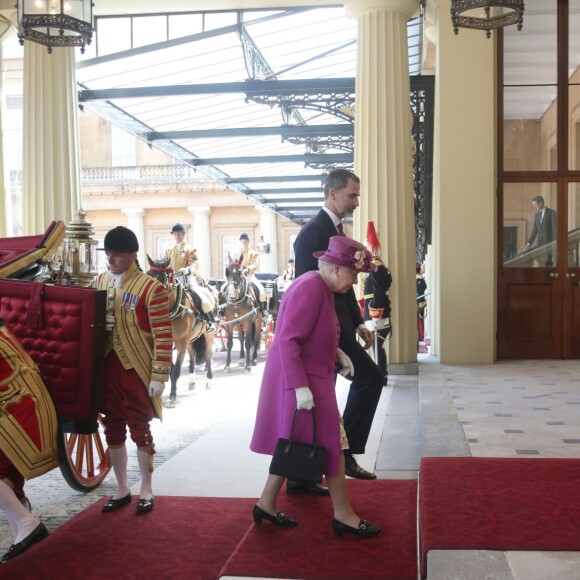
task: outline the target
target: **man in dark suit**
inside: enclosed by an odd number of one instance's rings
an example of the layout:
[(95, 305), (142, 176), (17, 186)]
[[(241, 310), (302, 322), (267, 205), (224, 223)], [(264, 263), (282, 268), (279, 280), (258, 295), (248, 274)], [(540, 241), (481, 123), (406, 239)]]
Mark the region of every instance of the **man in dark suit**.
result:
[[(346, 475), (360, 479), (376, 479), (376, 475), (361, 468), (352, 454), (364, 453), (376, 408), (381, 395), (383, 384), (383, 374), (366, 351), (373, 344), (374, 335), (365, 325), (353, 289), (345, 294), (335, 294), (335, 306), (340, 326), (340, 341), (339, 346), (350, 358), (355, 368), (343, 417), (344, 424), (350, 448), (345, 453), (345, 467)], [(308, 271), (317, 270), (318, 262), (312, 252), (327, 250), (331, 236), (344, 235), (342, 222), (343, 218), (351, 217), (359, 204), (360, 192), (360, 179), (352, 172), (342, 169), (332, 171), (327, 177), (324, 184), (325, 203), (319, 213), (303, 226), (294, 244), (296, 277)], [(298, 491), (291, 491), (293, 482), (288, 482), (287, 491), (294, 494)], [(364, 348), (358, 343), (357, 334), (364, 340)], [(305, 493), (315, 493), (303, 483)]]
[[(537, 247), (545, 245), (555, 240), (557, 235), (557, 214), (555, 210), (546, 207), (544, 198), (539, 195), (532, 198), (532, 203), (536, 211), (534, 218), (534, 226), (525, 248), (526, 251), (530, 249), (535, 240), (537, 239)], [(551, 253), (547, 257), (546, 266), (550, 267), (553, 266), (553, 257)]]
[(532, 203), (536, 211), (534, 219), (534, 226), (530, 236), (526, 245), (526, 250), (530, 249), (537, 237), (537, 248), (555, 240), (557, 232), (557, 216), (556, 211), (545, 206), (545, 202), (543, 197), (539, 195), (533, 198)]

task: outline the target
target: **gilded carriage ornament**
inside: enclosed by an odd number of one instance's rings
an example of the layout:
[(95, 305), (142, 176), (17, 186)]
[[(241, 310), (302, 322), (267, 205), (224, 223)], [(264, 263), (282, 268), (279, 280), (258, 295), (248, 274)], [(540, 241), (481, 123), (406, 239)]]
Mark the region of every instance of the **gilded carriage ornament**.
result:
[(86, 213), (83, 209), (79, 209), (76, 218), (67, 224), (62, 249), (62, 271), (64, 284), (78, 286), (91, 286), (98, 274), (96, 264), (96, 249), (98, 242), (91, 237), (94, 233), (91, 223), (86, 221)]

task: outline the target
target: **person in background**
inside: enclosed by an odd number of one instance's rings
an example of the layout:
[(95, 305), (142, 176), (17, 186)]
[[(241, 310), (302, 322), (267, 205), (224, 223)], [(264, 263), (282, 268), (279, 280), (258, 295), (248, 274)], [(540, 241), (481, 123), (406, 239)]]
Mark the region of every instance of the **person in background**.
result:
[(240, 238), (241, 248), (237, 260), (241, 265), (242, 269), (248, 280), (250, 282), (257, 287), (259, 296), (257, 298), (260, 304), (263, 316), (266, 320), (269, 315), (267, 307), (265, 290), (260, 280), (257, 279), (255, 275), (259, 264), (259, 253), (250, 247), (249, 242), (249, 235), (246, 233), (241, 233)]
[[(315, 252), (320, 270), (308, 272), (296, 279), (287, 290), (278, 315), (275, 338), (268, 352), (260, 392), (255, 425), (250, 447), (254, 452), (272, 455), (279, 437), (288, 438), (295, 409), (310, 410), (316, 414), (316, 442), (326, 448), (325, 474), (334, 510), (332, 527), (337, 537), (347, 533), (359, 537), (369, 537), (377, 534), (382, 530), (362, 519), (355, 513), (349, 501), (346, 487), (344, 450), (348, 448), (348, 442), (342, 426), (335, 390), (335, 364), (342, 365), (345, 374), (353, 372), (351, 360), (339, 347), (339, 325), (334, 306), (334, 296), (351, 290), (359, 273), (375, 269), (368, 251), (359, 243), (345, 237), (335, 236), (330, 239), (327, 251)], [(260, 524), (264, 519), (280, 526), (293, 527), (298, 523), (277, 509), (276, 500), (284, 481), (282, 476), (269, 474), (263, 491), (253, 510), (254, 522)], [(294, 428), (295, 441), (312, 442), (312, 417), (307, 413), (298, 413)]]
[(294, 280), (295, 278), (295, 263), (294, 259), (290, 258), (288, 261), (287, 267), (285, 271), (283, 272), (282, 277), (284, 282), (290, 282)]
[(532, 204), (536, 212), (534, 218), (534, 226), (525, 247), (525, 251), (529, 250), (537, 239), (537, 248), (555, 240), (557, 233), (557, 216), (556, 211), (545, 206), (545, 201), (543, 197), (539, 195), (532, 198)]
[(391, 319), (391, 306), (388, 292), (392, 282), (392, 276), (389, 270), (380, 258), (380, 243), (373, 222), (368, 221), (365, 245), (373, 255), (373, 263), (377, 267), (376, 271), (367, 273), (365, 277), (363, 294), (364, 304), (364, 320), (368, 328), (375, 333), (375, 353), (376, 361), (384, 377), (384, 385), (387, 385), (388, 375), (386, 346), (385, 342), (392, 332)]
[(167, 293), (162, 285), (141, 271), (137, 262), (138, 242), (134, 232), (120, 225), (105, 235), (104, 246), (109, 270), (99, 275), (94, 285), (99, 289), (107, 291), (109, 310), (107, 314), (107, 328), (108, 332), (102, 398), (99, 411), (102, 412), (109, 457), (118, 483), (118, 491), (102, 508), (102, 512), (111, 512), (130, 504), (131, 498), (128, 483), (126, 437), (127, 426), (137, 447), (138, 462), (142, 479), (139, 500), (135, 511), (140, 514), (149, 512), (155, 507), (152, 486), (153, 458), (155, 449), (149, 422), (155, 417), (162, 418), (162, 406), (161, 397), (172, 365), (173, 334), (169, 314)]
[(217, 305), (217, 296), (208, 288), (199, 271), (199, 262), (196, 250), (192, 246), (185, 241), (186, 229), (184, 225), (180, 223), (175, 223), (171, 231), (175, 240), (175, 245), (165, 251), (164, 259), (168, 260), (175, 273), (184, 277), (192, 300), (194, 304), (199, 310), (200, 317), (207, 321), (208, 325), (208, 331), (213, 332), (217, 331), (217, 326), (213, 312)]
[[(545, 201), (542, 196), (538, 195), (532, 199), (532, 204), (536, 212), (534, 216), (534, 225), (525, 247), (525, 251), (529, 251), (537, 239), (536, 247), (540, 247), (556, 240), (557, 232), (557, 215), (556, 211), (545, 206)], [(551, 268), (554, 264), (553, 253), (547, 253), (545, 265)]]
[[(336, 293), (335, 298), (335, 306), (340, 326), (340, 348), (351, 358), (354, 368), (354, 375), (347, 378), (352, 381), (343, 415), (344, 424), (349, 442), (349, 450), (345, 453), (346, 475), (353, 478), (371, 480), (377, 476), (359, 466), (354, 455), (364, 453), (376, 409), (382, 393), (384, 377), (382, 372), (366, 351), (374, 342), (373, 333), (366, 327), (353, 288), (344, 293)], [(325, 250), (332, 236), (344, 235), (342, 220), (352, 216), (359, 204), (360, 192), (360, 180), (353, 172), (343, 169), (335, 169), (328, 174), (324, 184), (324, 206), (313, 218), (302, 227), (295, 241), (294, 250), (297, 278), (309, 270), (317, 270), (317, 261), (313, 257), (313, 252)], [(319, 486), (289, 482), (287, 486), (287, 493), (305, 493), (323, 495), (324, 491)], [(359, 344), (357, 335), (364, 341), (364, 347)]]
[(422, 273), (422, 264), (416, 264), (416, 283), (417, 305), (418, 327), (418, 343), (424, 342), (425, 338), (424, 329), (424, 323), (427, 313), (427, 306), (426, 297), (427, 285)]
[(58, 419), (52, 399), (36, 364), (5, 325), (5, 321), (0, 318), (0, 398), (2, 402), (2, 411), (0, 415), (0, 507), (7, 517), (13, 536), (13, 543), (0, 561), (4, 562), (21, 554), (50, 534), (45, 525), (32, 515), (30, 503), (24, 492), (24, 481), (44, 474), (59, 465), (58, 438)]

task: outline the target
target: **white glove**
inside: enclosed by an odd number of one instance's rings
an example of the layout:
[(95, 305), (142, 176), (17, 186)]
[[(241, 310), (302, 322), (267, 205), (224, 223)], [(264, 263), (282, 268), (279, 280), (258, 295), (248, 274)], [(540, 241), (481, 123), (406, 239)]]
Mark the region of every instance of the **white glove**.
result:
[(314, 406), (314, 402), (312, 393), (308, 386), (304, 386), (295, 389), (297, 402), (297, 410), (311, 410)]
[(343, 367), (338, 373), (345, 377), (349, 375), (354, 376), (354, 367), (350, 357), (339, 348), (337, 348), (337, 354), (336, 358), (338, 363)]
[(106, 313), (106, 320), (105, 327), (107, 331), (112, 331), (114, 327), (115, 321), (115, 319), (113, 315), (109, 313)]
[(161, 396), (163, 392), (165, 387), (165, 383), (160, 381), (151, 380), (149, 384), (149, 395), (150, 397), (154, 397)]
[(250, 271), (250, 269), (249, 268), (245, 268), (244, 270), (243, 268), (243, 272), (244, 274), (248, 274)]
[(185, 275), (189, 275), (189, 272), (190, 274), (189, 268), (185, 267), (184, 268), (180, 268), (178, 271), (178, 274)]

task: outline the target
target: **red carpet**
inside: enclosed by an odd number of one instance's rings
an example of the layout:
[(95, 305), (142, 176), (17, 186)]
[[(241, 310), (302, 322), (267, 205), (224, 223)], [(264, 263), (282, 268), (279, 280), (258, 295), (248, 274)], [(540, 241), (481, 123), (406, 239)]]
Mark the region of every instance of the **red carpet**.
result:
[(580, 479), (580, 459), (456, 458), (425, 458), (421, 461), (419, 483), (419, 523), (423, 578), (426, 574), (426, 553), (432, 549), (444, 549), (562, 551), (580, 551), (580, 503), (578, 499), (578, 483)]
[(135, 513), (136, 497), (131, 505), (116, 512), (104, 514), (99, 511), (106, 500), (100, 500), (51, 533), (47, 539), (29, 549), (27, 553), (0, 566), (0, 578), (24, 580), (90, 580), (94, 579), (129, 580), (155, 580), (176, 579), (215, 580), (224, 564), (251, 524), (251, 511), (256, 499), (201, 498), (157, 496), (154, 512), (138, 516)]
[(330, 498), (279, 495), (279, 508), (299, 522), (298, 528), (281, 528), (264, 521), (261, 525), (252, 525), (245, 537), (222, 570), (221, 575), (242, 576), (256, 576), (299, 579), (328, 580), (382, 579), (387, 580), (417, 580), (416, 509), (417, 481), (386, 480), (366, 481), (348, 480), (349, 497), (356, 512), (371, 523), (382, 527), (382, 533), (373, 538), (361, 539), (351, 536), (335, 537), (331, 529), (332, 511)]

